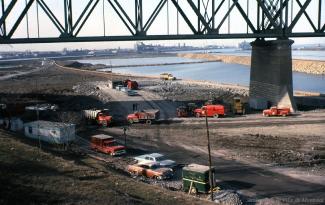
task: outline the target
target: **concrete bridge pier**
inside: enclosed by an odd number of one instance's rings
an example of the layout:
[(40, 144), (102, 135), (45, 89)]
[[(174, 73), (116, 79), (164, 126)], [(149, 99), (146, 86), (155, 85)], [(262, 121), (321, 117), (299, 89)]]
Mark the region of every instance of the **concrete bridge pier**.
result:
[(292, 67), (291, 45), (295, 42), (289, 39), (283, 39), (267, 41), (258, 39), (251, 43), (252, 49), (250, 83), (250, 89), (249, 91), (250, 99), (249, 103), (252, 108), (257, 108), (262, 109), (262, 107), (271, 106), (286, 107), (290, 107), (293, 111), (296, 110), (296, 105), (294, 101), (293, 94)]

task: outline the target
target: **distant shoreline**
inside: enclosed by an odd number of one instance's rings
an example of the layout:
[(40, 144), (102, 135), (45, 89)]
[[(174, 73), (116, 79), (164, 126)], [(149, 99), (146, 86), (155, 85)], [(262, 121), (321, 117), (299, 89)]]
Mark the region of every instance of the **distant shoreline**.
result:
[[(251, 65), (251, 57), (249, 56), (237, 56), (233, 55), (211, 54), (189, 53), (184, 54), (182, 53), (183, 54), (178, 54), (178, 58), (179, 57), (194, 59), (195, 59), (218, 60), (224, 63), (239, 64), (249, 66)], [(293, 67), (293, 71), (311, 74), (320, 75), (325, 75), (325, 61), (309, 60), (292, 59), (292, 63)]]

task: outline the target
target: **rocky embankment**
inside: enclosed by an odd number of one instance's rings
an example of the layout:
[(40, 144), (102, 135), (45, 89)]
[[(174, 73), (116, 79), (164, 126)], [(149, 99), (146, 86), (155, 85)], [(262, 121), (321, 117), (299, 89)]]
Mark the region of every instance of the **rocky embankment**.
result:
[[(236, 56), (226, 55), (206, 54), (202, 54), (189, 53), (185, 54), (178, 54), (179, 57), (182, 57), (194, 59), (203, 59), (211, 61), (220, 61), (226, 63), (238, 64), (250, 66), (251, 61), (251, 57), (249, 56)], [(293, 71), (300, 72), (308, 73), (310, 74), (325, 75), (325, 61), (307, 60), (302, 60), (294, 59), (293, 62)]]

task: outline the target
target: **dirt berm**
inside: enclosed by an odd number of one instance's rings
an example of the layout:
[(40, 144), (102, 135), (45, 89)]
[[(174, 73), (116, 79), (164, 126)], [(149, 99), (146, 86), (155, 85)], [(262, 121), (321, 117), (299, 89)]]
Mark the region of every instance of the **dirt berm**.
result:
[[(238, 64), (250, 66), (251, 61), (251, 57), (249, 56), (240, 56), (224, 55), (208, 54), (186, 53), (178, 54), (179, 57), (182, 57), (196, 59), (203, 59), (211, 61), (220, 61), (225, 63)], [(292, 64), (293, 62), (293, 71), (300, 72), (308, 73), (312, 74), (325, 75), (325, 61), (305, 60), (303, 60), (293, 59)]]

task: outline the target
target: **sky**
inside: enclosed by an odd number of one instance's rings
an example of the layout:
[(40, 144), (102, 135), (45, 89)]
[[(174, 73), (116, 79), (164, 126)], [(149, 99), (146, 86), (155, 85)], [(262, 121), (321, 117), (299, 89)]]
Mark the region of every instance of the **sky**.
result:
[[(79, 34), (79, 36), (129, 35), (130, 34), (110, 5), (107, 0), (101, 0)], [(90, 42), (86, 43), (63, 43), (41, 44), (1, 45), (0, 46), (0, 51), (27, 50), (39, 50), (43, 51), (54, 50), (62, 50), (63, 48), (74, 49), (91, 49), (122, 48), (132, 48), (136, 42)], [(166, 4), (148, 31), (148, 35), (157, 34), (177, 34), (177, 11), (171, 1), (169, 0), (167, 8)], [(177, 45), (178, 43), (195, 46), (216, 45), (228, 45), (235, 46), (243, 40), (252, 41), (255, 39), (242, 39), (222, 40), (218, 40), (197, 40), (175, 41), (154, 41), (145, 43), (172, 45)], [(241, 33), (246, 32), (246, 24), (238, 10), (234, 8), (230, 16), (230, 26), (228, 29), (228, 18), (220, 29), (220, 33), (226, 33), (230, 30), (231, 33)], [(59, 32), (44, 13), (39, 7), (39, 23), (40, 37), (57, 37)], [(28, 13), (29, 37), (37, 37), (37, 5), (35, 2)], [(44, 0), (62, 24), (64, 24), (64, 17), (63, 0)], [(248, 1), (249, 3), (248, 15), (255, 26), (256, 24), (256, 18), (257, 8), (255, 0), (239, 0), (239, 2), (246, 11)], [(7, 25), (7, 30), (10, 29), (25, 5), (25, 1), (20, 0), (15, 6), (8, 18)], [(143, 9), (144, 21), (145, 23), (160, 0), (143, 0)], [(74, 23), (89, 0), (72, 0), (73, 12), (73, 21)], [(189, 18), (193, 25), (197, 25), (197, 19), (193, 11), (190, 7), (186, 0), (179, 0), (180, 5)], [(135, 18), (134, 4), (134, 0), (119, 0), (120, 3), (132, 20)], [(294, 29), (295, 32), (304, 31), (313, 31), (304, 15), (299, 21)], [(314, 0), (306, 10), (317, 26), (318, 1)], [(302, 44), (325, 43), (325, 38), (298, 38), (293, 40), (298, 44)], [(27, 18), (25, 18), (13, 36), (18, 38), (27, 36)], [(192, 33), (182, 18), (179, 14), (179, 25), (178, 30), (180, 34), (187, 34)], [(228, 0), (224, 4), (216, 16), (216, 26), (221, 21), (228, 9)], [(293, 9), (293, 17), (299, 10), (298, 5), (294, 2)], [(322, 23), (324, 26), (325, 20), (325, 12), (322, 13)], [(205, 2), (209, 1), (208, 10), (211, 11), (211, 0), (203, 0)], [(325, 0), (322, 0), (322, 10), (325, 11)], [(5, 8), (10, 2), (10, 0), (5, 0)], [(169, 15), (169, 21), (167, 21), (167, 11)], [(291, 12), (289, 12), (289, 19), (291, 19)], [(305, 0), (300, 0), (303, 4)], [(211, 13), (207, 15), (211, 16)], [(103, 29), (105, 24), (105, 30)]]

